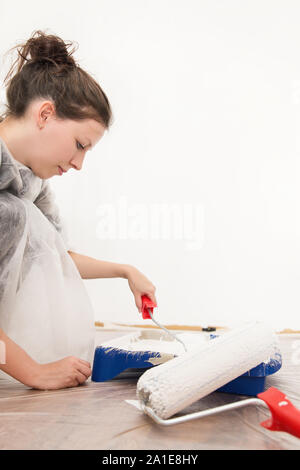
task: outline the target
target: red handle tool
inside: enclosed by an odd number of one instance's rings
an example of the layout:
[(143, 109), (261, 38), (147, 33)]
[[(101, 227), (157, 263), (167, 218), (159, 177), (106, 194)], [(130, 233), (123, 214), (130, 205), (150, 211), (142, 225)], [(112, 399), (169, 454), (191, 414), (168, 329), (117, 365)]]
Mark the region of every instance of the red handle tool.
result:
[(287, 398), (283, 393), (274, 387), (268, 388), (268, 390), (257, 395), (257, 397), (266, 403), (271, 412), (271, 418), (261, 423), (262, 426), (273, 431), (281, 431), (289, 433), (299, 438), (300, 438), (300, 412)]
[(157, 307), (157, 306), (148, 296), (144, 295), (143, 294), (141, 298), (142, 300), (142, 315), (143, 319), (151, 319), (151, 316), (149, 315), (148, 308), (150, 309), (152, 314), (153, 314), (153, 308)]

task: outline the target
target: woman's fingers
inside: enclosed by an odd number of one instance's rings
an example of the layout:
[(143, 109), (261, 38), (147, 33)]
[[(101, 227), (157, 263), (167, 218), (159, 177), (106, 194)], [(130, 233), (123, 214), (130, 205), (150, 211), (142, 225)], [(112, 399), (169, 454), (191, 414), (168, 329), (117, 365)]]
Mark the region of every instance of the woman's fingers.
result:
[(80, 362), (90, 368), (91, 368), (91, 364), (87, 361), (80, 359), (78, 359), (79, 361)]
[(74, 361), (73, 364), (75, 375), (76, 378), (78, 373), (79, 374), (78, 376), (81, 381), (80, 383), (81, 383), (87, 379), (91, 374), (91, 370), (90, 363), (84, 360), (82, 360), (78, 358), (74, 358), (73, 361)]
[(84, 375), (86, 379), (91, 375), (91, 369), (85, 365), (83, 364), (79, 364), (76, 369), (77, 369), (78, 372)]
[(84, 383), (87, 379), (88, 377), (83, 373), (79, 371), (77, 371), (75, 378), (77, 380), (78, 384), (80, 384)]
[(157, 304), (157, 302), (155, 294), (151, 292), (147, 293), (149, 294), (145, 294), (155, 303), (156, 306)]

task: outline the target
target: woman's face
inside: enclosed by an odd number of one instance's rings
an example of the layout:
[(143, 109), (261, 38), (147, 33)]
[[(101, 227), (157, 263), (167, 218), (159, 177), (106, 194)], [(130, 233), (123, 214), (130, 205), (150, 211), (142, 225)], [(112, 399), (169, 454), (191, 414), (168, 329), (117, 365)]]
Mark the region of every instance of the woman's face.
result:
[(31, 134), (33, 145), (28, 155), (27, 162), (34, 173), (42, 179), (46, 179), (61, 174), (59, 167), (65, 172), (72, 168), (80, 171), (82, 167), (86, 152), (95, 146), (99, 141), (103, 135), (106, 129), (103, 125), (92, 119), (88, 119), (77, 121), (66, 119), (58, 119), (55, 114), (53, 103), (50, 101), (37, 101), (32, 104), (28, 117), (30, 118), (31, 126)]

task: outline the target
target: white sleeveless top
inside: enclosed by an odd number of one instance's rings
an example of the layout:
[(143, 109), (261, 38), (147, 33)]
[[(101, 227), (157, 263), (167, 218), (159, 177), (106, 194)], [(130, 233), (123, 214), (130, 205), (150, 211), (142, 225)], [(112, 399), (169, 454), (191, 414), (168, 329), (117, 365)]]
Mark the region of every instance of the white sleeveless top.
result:
[[(93, 309), (82, 279), (76, 266), (68, 253), (69, 244), (49, 182), (38, 177), (30, 169), (13, 158), (3, 140), (0, 138), (0, 326), (8, 336), (20, 346), (35, 360), (40, 363), (52, 362), (70, 355), (92, 362), (93, 358), (95, 333)], [(1, 370), (0, 377), (16, 381)]]

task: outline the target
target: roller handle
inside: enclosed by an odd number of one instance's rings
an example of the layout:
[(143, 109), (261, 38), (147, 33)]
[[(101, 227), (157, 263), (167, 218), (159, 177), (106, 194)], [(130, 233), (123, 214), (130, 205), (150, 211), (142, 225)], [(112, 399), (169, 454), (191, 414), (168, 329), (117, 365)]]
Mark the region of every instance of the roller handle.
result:
[(273, 431), (281, 431), (286, 432), (300, 438), (300, 412), (287, 398), (284, 394), (274, 387), (268, 388), (268, 390), (257, 395), (257, 397), (265, 402), (268, 406), (271, 412), (271, 418), (261, 423), (261, 426)]
[(142, 295), (141, 300), (142, 298), (142, 315), (143, 319), (151, 319), (151, 317), (149, 314), (148, 309), (150, 309), (152, 314), (153, 314), (153, 308), (158, 306), (147, 296), (146, 295)]

